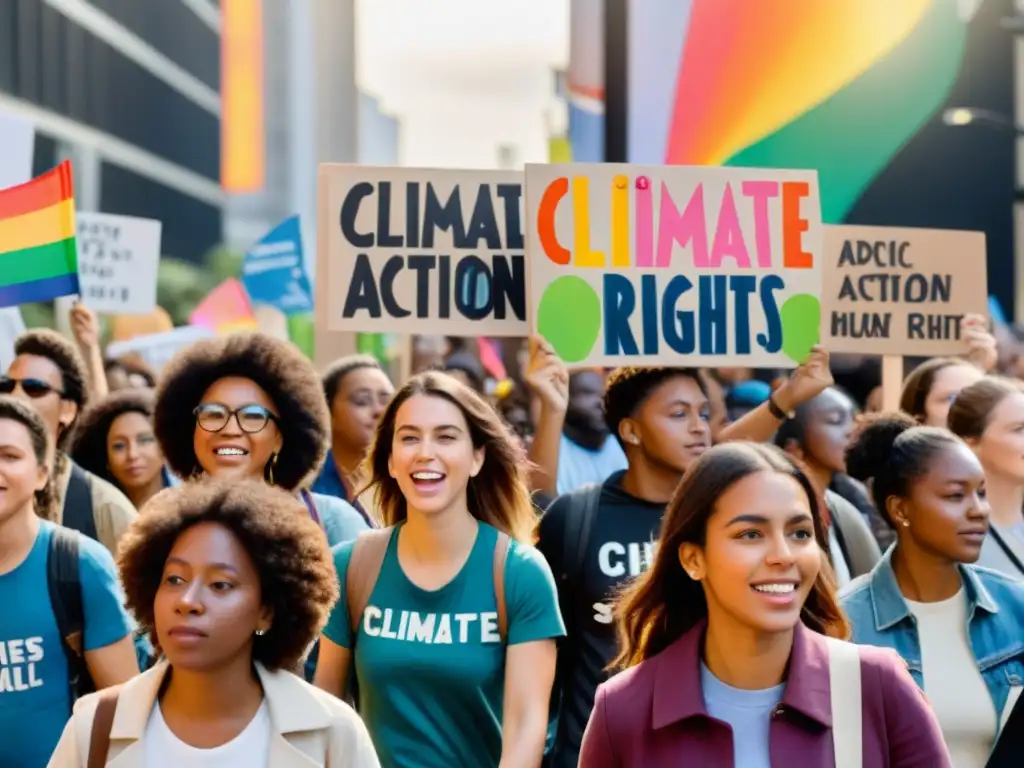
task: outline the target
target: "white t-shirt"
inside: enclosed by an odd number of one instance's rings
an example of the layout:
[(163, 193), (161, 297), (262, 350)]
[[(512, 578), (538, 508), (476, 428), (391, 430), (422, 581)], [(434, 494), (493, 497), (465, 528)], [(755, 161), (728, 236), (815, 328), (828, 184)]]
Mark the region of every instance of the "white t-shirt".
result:
[(145, 765), (150, 768), (268, 768), (268, 760), (271, 726), (268, 708), (265, 699), (256, 714), (243, 731), (232, 740), (218, 747), (207, 749), (196, 748), (183, 742), (170, 730), (162, 716), (159, 704), (154, 707), (145, 732), (144, 739), (146, 747)]
[(963, 589), (947, 600), (933, 603), (906, 602), (916, 620), (921, 653), (924, 689), (939, 722), (955, 768), (984, 768), (995, 740), (997, 728), (997, 715), (991, 695), (978, 669), (967, 635), (967, 602)]

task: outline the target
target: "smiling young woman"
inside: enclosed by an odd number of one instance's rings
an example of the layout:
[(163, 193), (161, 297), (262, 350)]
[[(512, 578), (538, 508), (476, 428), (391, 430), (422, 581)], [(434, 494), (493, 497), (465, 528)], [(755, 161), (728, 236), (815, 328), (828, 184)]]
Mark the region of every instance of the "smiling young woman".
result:
[(928, 695), (940, 723), (955, 765), (959, 768), (983, 768), (993, 745), (1021, 690), (1019, 682), (1024, 676), (1024, 583), (985, 568), (975, 568), (990, 526), (985, 474), (977, 457), (964, 442), (947, 430), (920, 426), (906, 414), (880, 415), (865, 426), (850, 447), (847, 462), (852, 476), (871, 481), (875, 504), (897, 532), (897, 544), (885, 554), (872, 573), (852, 582), (843, 594), (843, 606), (852, 621), (855, 641), (895, 649), (905, 660), (914, 679)]
[(164, 368), (155, 411), (154, 427), (170, 468), (180, 477), (187, 479), (207, 475), (220, 478), (259, 479), (300, 496), (307, 505), (310, 517), (321, 523), (331, 546), (353, 538), (368, 525), (347, 502), (305, 490), (324, 462), (329, 436), (330, 416), (319, 379), (311, 363), (294, 346), (263, 334), (240, 334), (198, 342), (179, 352)]
[[(588, 768), (659, 768), (671, 766), (733, 765), (756, 768), (779, 764), (831, 768), (841, 747), (860, 748), (865, 766), (949, 766), (941, 735), (926, 702), (894, 652), (854, 647), (840, 640), (849, 630), (837, 603), (833, 576), (824, 554), (825, 539), (817, 494), (811, 482), (779, 449), (759, 444), (735, 442), (711, 448), (690, 467), (667, 509), (654, 564), (622, 594), (616, 613), (622, 651), (615, 665), (626, 669), (600, 686), (583, 741), (579, 764)], [(860, 692), (833, 684), (832, 674), (851, 674), (862, 683)], [(840, 714), (853, 709), (865, 714), (859, 728)]]
[(555, 671), (556, 639), (564, 634), (552, 574), (546, 562), (531, 545), (536, 520), (525, 483), (526, 471), (509, 431), (495, 411), (477, 394), (448, 375), (440, 372), (414, 376), (398, 391), (381, 418), (370, 459), (372, 486), (389, 529), (369, 532), (333, 551), (342, 594), (323, 635), (316, 685), (342, 696), (353, 665), (358, 674), (358, 702), (385, 768), (538, 766), (544, 749), (550, 694)]
[[(129, 607), (165, 657), (154, 668), (108, 693), (87, 697), (80, 702), (51, 760), (50, 768), (83, 768), (97, 764), (175, 768), (191, 765), (243, 768), (380, 768), (370, 740), (358, 716), (348, 707), (288, 672), (320, 630), (338, 593), (323, 534), (297, 499), (260, 481), (225, 479), (192, 483), (157, 494), (124, 538), (118, 561)], [(100, 710), (110, 713), (105, 734)], [(108, 732), (110, 737), (106, 756), (101, 745)], [(92, 750), (102, 762), (86, 761)]]

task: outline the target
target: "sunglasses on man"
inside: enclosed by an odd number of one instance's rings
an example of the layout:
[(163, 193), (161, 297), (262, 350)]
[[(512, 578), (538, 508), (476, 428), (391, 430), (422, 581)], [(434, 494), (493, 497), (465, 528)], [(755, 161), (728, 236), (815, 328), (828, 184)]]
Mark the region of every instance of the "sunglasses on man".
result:
[(27, 378), (19, 379), (4, 375), (0, 377), (0, 395), (11, 395), (20, 387), (26, 396), (32, 399), (39, 399), (53, 393), (63, 398), (65, 393), (47, 382), (36, 378)]

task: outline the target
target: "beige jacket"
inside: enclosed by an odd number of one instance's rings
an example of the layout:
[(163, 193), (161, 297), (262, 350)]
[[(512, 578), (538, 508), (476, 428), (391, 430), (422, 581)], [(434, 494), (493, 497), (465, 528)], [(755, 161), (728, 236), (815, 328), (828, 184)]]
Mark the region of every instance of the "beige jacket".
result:
[[(267, 701), (272, 729), (267, 766), (274, 768), (380, 768), (370, 737), (360, 718), (348, 705), (287, 672), (270, 672), (258, 664), (257, 670)], [(162, 662), (122, 686), (112, 725), (107, 768), (145, 768), (144, 734), (168, 665)], [(79, 699), (47, 768), (86, 768), (93, 720), (98, 699), (94, 694)]]

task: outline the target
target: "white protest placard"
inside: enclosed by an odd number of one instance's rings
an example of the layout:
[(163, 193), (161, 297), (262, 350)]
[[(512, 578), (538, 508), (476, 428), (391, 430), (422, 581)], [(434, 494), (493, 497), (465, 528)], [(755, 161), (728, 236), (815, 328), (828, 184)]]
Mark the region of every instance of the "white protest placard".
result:
[(318, 323), (332, 331), (473, 336), (524, 336), (527, 332), (524, 248), (521, 217), (522, 173), (508, 171), (438, 170), (327, 164), (319, 167), (318, 265), (317, 279), (326, 282), (327, 291), (317, 291), (326, 306), (316, 307)]
[(77, 248), (82, 302), (98, 313), (146, 315), (155, 309), (162, 226), (160, 221), (105, 213), (77, 212)]
[(6, 371), (13, 361), (15, 356), (14, 349), (14, 343), (18, 336), (26, 330), (24, 322), (19, 307), (0, 308), (0, 373)]
[(25, 183), (32, 178), (35, 130), (32, 123), (20, 117), (0, 111), (0, 190)]
[(530, 255), (529, 303), (531, 326), (547, 339), (566, 363), (575, 366), (738, 366), (792, 368), (802, 362), (819, 338), (824, 240), (816, 171), (719, 167), (647, 166), (616, 164), (551, 164), (526, 166), (527, 250)]
[(183, 348), (197, 341), (214, 337), (215, 333), (208, 329), (196, 326), (181, 326), (167, 332), (141, 335), (122, 341), (112, 342), (106, 347), (105, 354), (108, 359), (114, 360), (129, 354), (138, 354), (157, 374), (175, 353)]

